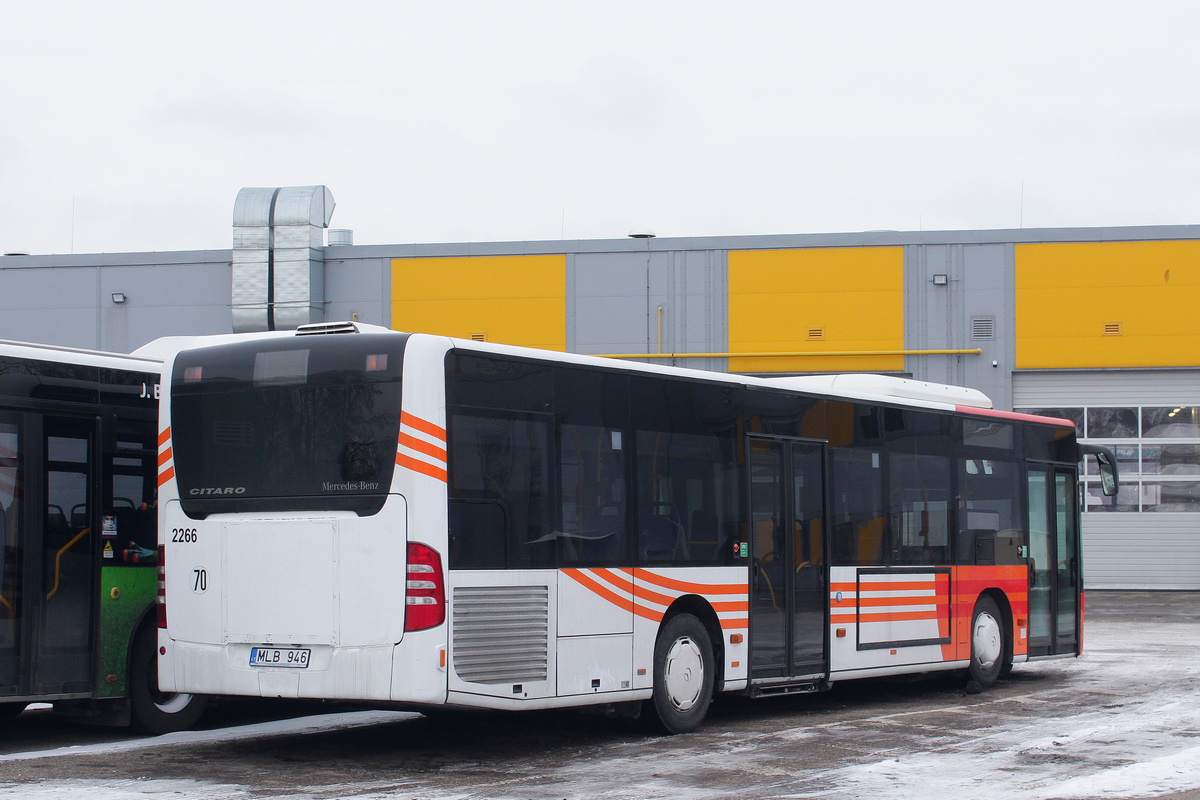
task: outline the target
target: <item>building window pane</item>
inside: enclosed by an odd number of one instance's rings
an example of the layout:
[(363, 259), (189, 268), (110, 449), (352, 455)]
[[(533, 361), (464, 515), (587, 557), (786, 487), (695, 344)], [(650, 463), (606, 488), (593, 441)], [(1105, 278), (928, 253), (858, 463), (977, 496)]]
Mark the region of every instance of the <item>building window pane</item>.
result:
[(1175, 406), (1173, 407), (1147, 407), (1142, 409), (1142, 437), (1147, 438), (1200, 438), (1200, 406)]
[(1142, 474), (1181, 475), (1200, 475), (1200, 444), (1147, 444), (1142, 446), (1143, 455)]
[(1090, 512), (1138, 512), (1138, 482), (1121, 480), (1117, 497), (1107, 497), (1103, 495), (1100, 483), (1096, 481), (1087, 483), (1087, 496), (1084, 510)]
[(1139, 434), (1138, 423), (1138, 412), (1136, 408), (1088, 408), (1086, 438), (1092, 439), (1115, 438), (1137, 438)]
[(1200, 482), (1192, 481), (1147, 481), (1142, 484), (1142, 506), (1144, 511), (1171, 512), (1191, 512), (1200, 511)]
[[(1136, 476), (1139, 472), (1139, 446), (1135, 444), (1106, 444), (1102, 442), (1097, 442), (1110, 448), (1114, 453), (1117, 459), (1118, 473), (1123, 483), (1127, 476)], [(1084, 458), (1086, 474), (1091, 475), (1098, 475), (1098, 460), (1094, 457)]]

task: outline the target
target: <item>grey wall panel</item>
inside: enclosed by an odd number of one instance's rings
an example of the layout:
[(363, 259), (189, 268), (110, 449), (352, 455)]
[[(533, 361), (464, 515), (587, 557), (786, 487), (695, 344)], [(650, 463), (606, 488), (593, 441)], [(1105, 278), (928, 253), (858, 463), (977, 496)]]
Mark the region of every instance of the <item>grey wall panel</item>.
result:
[(33, 309), (0, 311), (0, 339), (7, 339), (88, 349), (98, 349), (98, 321), (96, 308), (47, 308), (39, 307)]
[(1083, 548), (1085, 589), (1159, 589), (1200, 590), (1200, 514), (1174, 513), (1090, 513), (1083, 516)]
[(44, 309), (91, 308), (96, 307), (98, 292), (98, 267), (80, 268), (48, 268), (0, 270), (0, 309), (21, 309), (40, 308)]
[(216, 305), (128, 307), (117, 307), (101, 310), (103, 324), (100, 343), (91, 347), (114, 352), (129, 352), (155, 339), (165, 336), (227, 334), (231, 332), (231, 326), (228, 305)]
[(607, 253), (603, 254), (578, 254), (568, 261), (568, 348), (580, 353), (651, 352), (656, 345), (651, 340), (647, 322), (649, 301), (647, 292), (651, 253)]
[(1200, 370), (1166, 370), (1111, 369), (1107, 370), (1080, 370), (1044, 372), (1016, 372), (1013, 377), (1013, 407), (1031, 407), (1093, 405), (1152, 405), (1182, 403), (1200, 404)]
[[(661, 310), (661, 352), (723, 352), (727, 350), (727, 258), (723, 251), (681, 251), (669, 252), (574, 254), (567, 259), (567, 347), (573, 351), (584, 353), (654, 353), (660, 346), (660, 308)], [(725, 359), (679, 359), (678, 365), (706, 369), (725, 369)]]
[[(906, 357), (904, 369), (918, 379), (979, 389), (991, 398), (996, 408), (1011, 409), (1010, 375), (1015, 347), (1013, 315), (1014, 284), (1012, 271), (1013, 251), (1010, 245), (955, 245), (910, 246), (905, 248), (905, 348), (914, 350), (935, 349), (981, 349), (980, 355), (923, 355)], [(992, 339), (974, 339), (971, 318), (985, 315), (993, 320)], [(934, 277), (939, 274), (948, 276), (945, 285), (934, 284)]]
[(330, 260), (325, 261), (325, 277), (326, 319), (332, 321), (351, 320), (356, 314), (358, 321), (385, 326), (389, 324), (391, 300), (390, 293), (390, 259), (376, 259)]

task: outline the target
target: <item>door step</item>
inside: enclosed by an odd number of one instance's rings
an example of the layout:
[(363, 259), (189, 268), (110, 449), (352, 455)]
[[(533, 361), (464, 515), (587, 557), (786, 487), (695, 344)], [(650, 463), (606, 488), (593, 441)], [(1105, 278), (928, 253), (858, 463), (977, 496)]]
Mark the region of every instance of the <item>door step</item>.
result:
[(807, 676), (792, 678), (783, 678), (761, 679), (751, 683), (749, 694), (753, 697), (765, 697), (826, 691), (830, 686), (824, 674), (818, 676)]

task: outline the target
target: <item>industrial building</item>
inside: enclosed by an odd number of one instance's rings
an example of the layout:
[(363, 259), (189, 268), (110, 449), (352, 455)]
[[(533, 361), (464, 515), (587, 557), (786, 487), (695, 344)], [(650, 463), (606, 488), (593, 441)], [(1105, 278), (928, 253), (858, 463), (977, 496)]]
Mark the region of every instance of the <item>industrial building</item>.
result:
[(618, 239), (483, 243), (354, 245), (349, 231), (329, 230), (334, 198), (325, 187), (243, 189), (235, 203), (231, 249), (83, 255), (7, 255), (0, 258), (0, 338), (127, 353), (157, 337), (290, 328), (309, 322), (355, 319), (388, 327), (581, 353), (631, 357), (687, 367), (762, 375), (874, 371), (972, 387), (989, 394), (997, 408), (1064, 416), (1074, 420), (1085, 438), (1112, 447), (1120, 459), (1123, 487), (1114, 502), (1089, 483), (1084, 518), (1085, 574), (1088, 588), (1200, 589), (1200, 328), (1192, 316), (1200, 306), (1200, 226), (845, 233), (675, 238), (642, 235)]

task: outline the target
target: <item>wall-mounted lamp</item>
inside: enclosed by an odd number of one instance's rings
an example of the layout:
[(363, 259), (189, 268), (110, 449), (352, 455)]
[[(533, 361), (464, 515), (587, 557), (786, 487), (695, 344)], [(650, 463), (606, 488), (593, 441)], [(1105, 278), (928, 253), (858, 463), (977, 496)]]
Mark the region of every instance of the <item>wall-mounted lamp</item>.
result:
[(114, 292), (111, 296), (112, 302), (119, 305), (126, 303), (127, 297), (124, 293), (120, 292)]
[(948, 285), (948, 275), (940, 273), (938, 274), (933, 274), (932, 281), (934, 285), (943, 286)]

